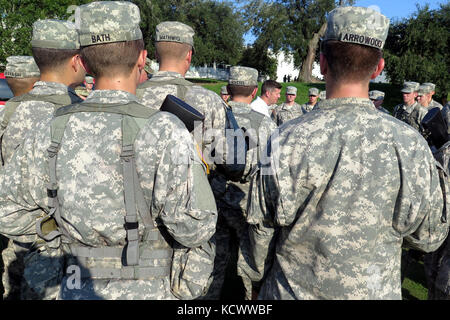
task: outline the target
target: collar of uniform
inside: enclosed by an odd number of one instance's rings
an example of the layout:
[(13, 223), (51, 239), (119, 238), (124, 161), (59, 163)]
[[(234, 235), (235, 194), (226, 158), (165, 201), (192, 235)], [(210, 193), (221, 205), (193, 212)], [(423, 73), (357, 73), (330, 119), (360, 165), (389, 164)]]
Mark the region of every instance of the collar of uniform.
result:
[(168, 78), (184, 78), (180, 73), (172, 71), (157, 71), (157, 72), (153, 74), (151, 79), (154, 81), (163, 80), (167, 79)]
[(296, 108), (300, 109), (301, 107), (300, 105), (295, 102), (293, 103), (295, 104), (291, 105), (291, 106), (285, 103), (282, 104), (281, 109), (282, 110), (292, 110)]
[(232, 109), (233, 113), (239, 114), (248, 113), (252, 110), (249, 104), (243, 103), (241, 102), (229, 101), (228, 104)]
[(84, 102), (89, 103), (113, 104), (125, 104), (132, 101), (139, 103), (137, 97), (133, 94), (126, 91), (118, 90), (93, 90), (89, 95)]
[(373, 103), (370, 99), (366, 98), (361, 98), (352, 97), (348, 98), (340, 98), (328, 99), (320, 101), (316, 104), (315, 108), (322, 109), (330, 109), (339, 107), (344, 106), (365, 107), (373, 109), (375, 109), (375, 107)]
[(51, 82), (37, 81), (34, 85), (32, 90), (29, 92), (32, 94), (40, 95), (53, 94), (61, 94), (68, 93), (69, 90), (75, 94), (75, 91), (64, 84), (56, 82)]

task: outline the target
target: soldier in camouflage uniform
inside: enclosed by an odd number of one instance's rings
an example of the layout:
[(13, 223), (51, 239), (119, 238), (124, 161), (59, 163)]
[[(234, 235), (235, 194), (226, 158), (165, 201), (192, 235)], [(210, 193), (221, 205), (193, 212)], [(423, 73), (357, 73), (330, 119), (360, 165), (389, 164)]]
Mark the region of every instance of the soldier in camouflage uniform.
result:
[[(80, 27), (81, 58), (85, 66), (96, 78), (97, 87), (82, 103), (59, 109), (51, 122), (39, 123), (15, 153), (13, 161), (7, 165), (1, 178), (0, 205), (0, 232), (14, 238), (22, 236), (30, 238), (35, 229), (35, 222), (39, 215), (34, 209), (47, 207), (47, 200), (54, 213), (62, 237), (57, 237), (65, 254), (67, 275), (61, 281), (60, 299), (174, 299), (179, 296), (186, 296), (183, 288), (171, 293), (188, 274), (197, 279), (202, 278), (202, 256), (195, 248), (209, 240), (215, 231), (217, 212), (213, 196), (207, 180), (204, 167), (194, 149), (192, 137), (178, 118), (166, 112), (149, 113), (150, 109), (140, 104), (134, 94), (139, 81), (139, 75), (145, 64), (146, 53), (139, 28), (140, 16), (138, 7), (128, 2), (92, 2), (77, 8), (76, 25)], [(174, 269), (181, 260), (186, 265), (185, 273), (173, 278)], [(110, 53), (112, 65), (103, 65), (94, 58)], [(57, 162), (49, 161), (47, 150), (58, 153)], [(134, 204), (126, 199), (135, 194), (139, 213), (133, 210)], [(123, 141), (129, 141), (130, 134), (135, 134), (134, 144), (121, 146)], [(125, 170), (128, 164), (135, 164), (135, 175)], [(123, 84), (120, 88), (108, 86), (111, 80)], [(130, 251), (138, 259), (137, 266), (129, 256)], [(125, 246), (125, 260), (129, 266), (124, 266), (121, 257)], [(135, 222), (128, 220), (130, 211), (135, 213)], [(187, 256), (177, 254), (186, 251), (198, 254)], [(128, 192), (133, 185), (138, 192)], [(56, 150), (51, 147), (62, 140)], [(52, 232), (42, 236), (59, 235)], [(147, 261), (153, 265), (144, 266)], [(126, 114), (129, 110), (137, 113)]]
[(326, 95), (327, 97), (326, 92), (327, 91), (321, 91), (319, 95), (319, 99), (322, 100), (326, 100)]
[(385, 94), (384, 92), (376, 90), (371, 90), (373, 91), (369, 91), (369, 98), (374, 104), (374, 105), (378, 110), (387, 114), (390, 114), (390, 112), (382, 106), (384, 100)]
[(405, 82), (401, 91), (403, 95), (403, 103), (396, 106), (393, 111), (393, 116), (398, 119), (408, 124), (420, 132), (422, 131), (421, 122), (429, 110), (420, 105), (416, 100), (418, 94), (417, 91), (420, 85), (416, 82)]
[[(2, 258), (2, 265), (0, 273), (0, 277), (2, 280), (2, 287), (3, 299), (15, 300), (20, 298), (20, 290), (23, 273), (23, 258), (24, 250), (19, 250), (20, 247), (15, 248), (12, 240), (10, 240), (0, 235), (0, 250)], [(38, 67), (35, 62), (33, 57), (29, 56), (11, 56), (7, 58), (7, 63), (5, 71), (6, 80), (15, 97), (21, 96), (31, 90), (35, 82), (39, 80), (40, 72)], [(7, 101), (5, 107), (0, 114), (0, 149), (4, 131), (7, 127), (9, 114), (14, 111), (15, 106), (14, 102)], [(6, 116), (3, 112), (7, 109)], [(14, 100), (21, 99), (16, 97)]]
[[(233, 111), (239, 128), (245, 128), (256, 146), (248, 151), (246, 155), (246, 167), (239, 181), (234, 181), (228, 180), (224, 186), (222, 197), (216, 197), (219, 213), (216, 235), (216, 259), (214, 265), (214, 279), (206, 298), (213, 299), (218, 299), (222, 290), (227, 264), (236, 265), (236, 261), (229, 261), (232, 254), (232, 250), (237, 250), (238, 244), (246, 224), (245, 222), (247, 199), (249, 188), (248, 178), (250, 173), (257, 164), (261, 156), (262, 149), (271, 133), (277, 127), (269, 117), (251, 109), (250, 104), (258, 91), (257, 82), (258, 73), (256, 69), (246, 67), (236, 66), (230, 68), (230, 74), (229, 83), (227, 89), (232, 98), (229, 104)], [(251, 293), (251, 284), (248, 282), (244, 283), (246, 291), (247, 298), (249, 298)], [(232, 272), (236, 272), (235, 266)], [(212, 182), (213, 186), (218, 184)]]
[(418, 93), (418, 101), (421, 105), (429, 110), (433, 108), (438, 107), (441, 111), (443, 108), (443, 106), (437, 102), (433, 100), (433, 96), (435, 92), (435, 85), (432, 83), (424, 83), (419, 86)]
[(217, 142), (217, 137), (221, 136), (225, 127), (226, 115), (225, 117), (226, 104), (217, 94), (200, 86), (198, 86), (184, 79), (185, 74), (189, 69), (194, 47), (194, 30), (190, 27), (182, 23), (174, 21), (166, 21), (156, 25), (156, 53), (159, 63), (159, 71), (153, 74), (152, 78), (138, 86), (137, 93), (137, 97), (141, 100), (143, 104), (154, 109), (159, 109), (167, 95), (171, 94), (186, 102), (204, 115), (205, 121), (192, 132), (195, 140), (201, 148), (203, 156), (212, 171), (214, 170), (214, 156), (211, 155), (211, 149)]
[(220, 91), (220, 95), (222, 99), (226, 102), (228, 102), (228, 101), (230, 97), (229, 92), (228, 94), (227, 88), (226, 86), (222, 86)]
[[(11, 99), (11, 107), (4, 115), (2, 123), (5, 127), (1, 148), (3, 158), (6, 165), (12, 158), (14, 153), (30, 129), (34, 128), (41, 121), (48, 121), (52, 116), (56, 108), (76, 102), (81, 101), (72, 88), (83, 81), (85, 74), (79, 59), (79, 44), (78, 35), (74, 25), (66, 21), (50, 20), (38, 20), (33, 25), (32, 44), (33, 55), (40, 72), (40, 81), (36, 82), (31, 91), (21, 96)], [(15, 239), (16, 252), (24, 259), (24, 281), (22, 281), (21, 295), (22, 299), (52, 299), (56, 298), (57, 283), (61, 269), (56, 268), (58, 251), (50, 248), (55, 244), (49, 243), (44, 245), (43, 241), (36, 238), (34, 240), (25, 242), (20, 239)], [(45, 269), (54, 271), (38, 277)]]
[(272, 115), (276, 115), (272, 118), (278, 126), (290, 120), (298, 117), (304, 114), (302, 107), (298, 103), (294, 102), (297, 95), (297, 88), (289, 85), (286, 89), (286, 102), (280, 105)]
[(94, 85), (94, 81), (93, 77), (89, 76), (85, 76), (84, 85), (77, 86), (75, 89), (76, 94), (82, 99), (84, 100), (89, 95), (92, 90)]
[[(389, 30), (389, 20), (378, 12), (369, 8), (353, 7), (340, 7), (330, 12), (320, 59), (322, 72), (326, 75), (327, 99), (320, 102), (316, 110), (301, 117), (282, 127), (277, 135), (273, 135), (268, 145), (270, 151), (268, 165), (262, 164), (252, 183), (247, 220), (250, 224), (247, 244), (242, 246), (239, 264), (239, 273), (255, 281), (263, 279), (259, 299), (401, 299), (400, 266), (402, 240), (407, 240), (412, 247), (426, 251), (436, 250), (448, 234), (448, 222), (442, 222), (444, 203), (440, 182), (448, 188), (448, 182), (439, 178), (436, 162), (425, 140), (419, 133), (403, 123), (377, 110), (368, 98), (369, 81), (383, 71), (384, 63), (381, 51)], [(353, 72), (342, 77), (343, 70), (348, 70), (350, 64)], [(346, 92), (353, 92), (352, 97), (342, 97)]]
[(39, 80), (40, 72), (38, 67), (32, 56), (11, 56), (7, 58), (7, 64), (5, 70), (5, 78), (14, 96), (18, 96), (29, 92), (32, 88), (35, 82)]
[(308, 91), (308, 97), (309, 101), (301, 106), (304, 114), (305, 113), (312, 111), (316, 104), (320, 94), (319, 95), (319, 90), (316, 88), (310, 88)]

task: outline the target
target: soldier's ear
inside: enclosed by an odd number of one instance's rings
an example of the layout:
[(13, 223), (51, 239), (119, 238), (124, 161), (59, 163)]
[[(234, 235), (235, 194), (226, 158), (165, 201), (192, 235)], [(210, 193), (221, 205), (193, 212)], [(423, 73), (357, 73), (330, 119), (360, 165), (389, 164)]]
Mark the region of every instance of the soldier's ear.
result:
[(82, 56), (79, 56), (79, 59), (81, 67), (84, 69), (87, 74), (92, 74), (88, 67), (87, 66), (86, 62), (80, 57)]
[(138, 69), (140, 70), (144, 69), (146, 63), (147, 51), (148, 50), (142, 50), (139, 55), (137, 63)]
[(384, 58), (381, 58), (378, 63), (376, 69), (372, 75), (371, 74), (371, 79), (375, 79), (383, 70), (385, 65), (385, 61)]

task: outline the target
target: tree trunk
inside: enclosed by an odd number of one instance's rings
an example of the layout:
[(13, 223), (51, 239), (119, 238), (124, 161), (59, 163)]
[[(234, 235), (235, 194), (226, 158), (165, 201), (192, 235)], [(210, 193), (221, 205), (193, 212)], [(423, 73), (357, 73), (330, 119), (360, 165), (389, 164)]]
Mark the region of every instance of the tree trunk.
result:
[(319, 43), (319, 39), (325, 34), (327, 23), (325, 22), (321, 27), (318, 33), (315, 33), (313, 37), (309, 42), (308, 47), (308, 52), (306, 57), (302, 63), (302, 66), (299, 77), (302, 82), (312, 82), (312, 74), (313, 64), (315, 60), (316, 51), (318, 47)]

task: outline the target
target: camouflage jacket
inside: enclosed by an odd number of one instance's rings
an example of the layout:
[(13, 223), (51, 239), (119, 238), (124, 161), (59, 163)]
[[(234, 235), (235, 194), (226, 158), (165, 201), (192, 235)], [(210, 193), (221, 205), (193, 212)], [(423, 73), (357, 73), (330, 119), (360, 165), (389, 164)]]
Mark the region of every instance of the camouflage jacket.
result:
[[(257, 143), (257, 147), (252, 149), (247, 152), (246, 165), (241, 182), (228, 181), (219, 188), (216, 183), (215, 178), (211, 184), (213, 188), (221, 190), (218, 203), (218, 207), (224, 207), (233, 209), (246, 211), (248, 190), (249, 186), (249, 176), (262, 158), (266, 158), (263, 153), (266, 143), (276, 126), (270, 118), (259, 113), (251, 109), (250, 105), (238, 102), (230, 101), (229, 104), (233, 111), (233, 113), (240, 128), (244, 127)], [(260, 121), (257, 128), (253, 127), (249, 117), (254, 117)]]
[(377, 107), (378, 110), (387, 114), (391, 115), (391, 114), (388, 110), (381, 106), (378, 108)]
[(315, 110), (280, 127), (278, 136), (272, 135), (270, 161), (253, 180), (247, 221), (251, 224), (246, 241), (242, 243), (239, 261), (239, 274), (257, 281), (264, 277), (259, 295), (260, 299), (401, 299), (400, 263), (402, 243), (404, 239), (414, 248), (429, 252), (437, 249), (448, 234), (448, 223), (441, 222), (444, 204), (436, 162), (425, 140), (413, 129), (394, 118), (378, 111), (370, 100), (359, 98), (342, 98), (322, 100)]
[(301, 105), (301, 107), (303, 111), (303, 113), (306, 113), (312, 111), (317, 104), (317, 102), (315, 105), (311, 105), (308, 103), (304, 103), (306, 104)]
[[(192, 133), (196, 142), (202, 147), (203, 157), (211, 167), (215, 161), (211, 155), (211, 147), (217, 143), (224, 134), (226, 117), (225, 111), (226, 105), (224, 101), (215, 93), (200, 86), (189, 86), (184, 99), (184, 101), (204, 115), (205, 119), (200, 133), (196, 128)], [(154, 87), (142, 88), (145, 83), (138, 87), (136, 95), (144, 105), (154, 109), (159, 109), (168, 94), (177, 96), (177, 89), (176, 85), (166, 84)], [(170, 81), (170, 80), (184, 78), (181, 74), (175, 72), (163, 71), (158, 71), (147, 81), (154, 83)]]
[(400, 104), (395, 107), (393, 111), (393, 116), (398, 119), (408, 124), (420, 132), (422, 128), (421, 123), (422, 119), (424, 118), (428, 111), (428, 109), (422, 106), (417, 102), (416, 102), (410, 106), (405, 106), (404, 104)]
[(279, 126), (288, 121), (298, 117), (304, 114), (305, 113), (300, 105), (294, 102), (295, 103), (291, 106), (290, 106), (285, 103), (281, 104), (276, 110), (276, 114), (274, 120), (278, 127)]
[[(51, 118), (55, 110), (55, 105), (50, 102), (40, 101), (29, 101), (24, 101), (17, 106), (16, 110), (10, 119), (4, 133), (2, 144), (2, 153), (5, 164), (11, 159), (13, 154), (24, 138), (27, 131), (34, 127), (37, 123)], [(51, 95), (62, 95), (67, 96), (67, 100), (73, 102), (73, 103), (82, 101), (76, 94), (74, 90), (61, 83), (51, 82), (47, 82), (37, 81), (29, 93), (30, 94), (43, 97)]]
[[(65, 130), (57, 161), (58, 196), (63, 219), (68, 222), (68, 231), (78, 244), (91, 247), (122, 246), (126, 244), (124, 224), (125, 206), (121, 159), (121, 114), (82, 112), (71, 115)], [(166, 112), (158, 112), (145, 123), (135, 140), (136, 166), (145, 199), (157, 224), (182, 246), (194, 247), (210, 239), (215, 231), (217, 211), (212, 193), (203, 166), (194, 149), (192, 137), (178, 118)], [(50, 145), (50, 122), (42, 122), (31, 131), (2, 173), (0, 192), (0, 233), (13, 238), (35, 234), (36, 208), (47, 208), (47, 184), (50, 180), (46, 148)], [(95, 280), (84, 283), (80, 290), (62, 290), (62, 298), (77, 299), (81, 298), (128, 299), (172, 299), (168, 277), (156, 280)], [(109, 104), (125, 104), (131, 101), (137, 102), (137, 97), (127, 92), (122, 91), (94, 90), (83, 103), (94, 103), (106, 109)], [(141, 237), (143, 230), (139, 228)]]
[(439, 103), (434, 100), (432, 100), (429, 105), (428, 108), (429, 109), (431, 109), (437, 107), (441, 110), (443, 109), (443, 106)]

